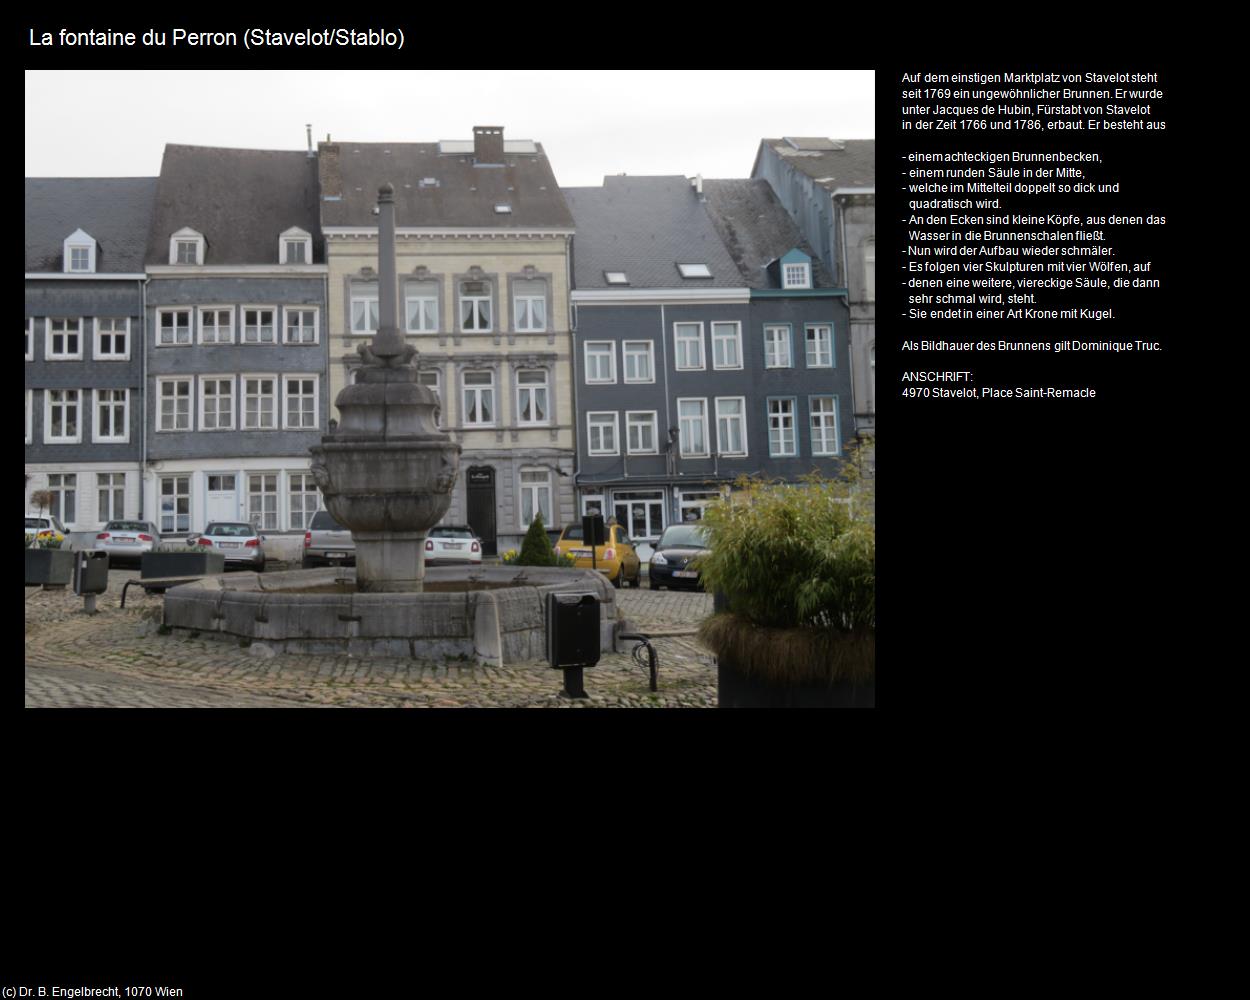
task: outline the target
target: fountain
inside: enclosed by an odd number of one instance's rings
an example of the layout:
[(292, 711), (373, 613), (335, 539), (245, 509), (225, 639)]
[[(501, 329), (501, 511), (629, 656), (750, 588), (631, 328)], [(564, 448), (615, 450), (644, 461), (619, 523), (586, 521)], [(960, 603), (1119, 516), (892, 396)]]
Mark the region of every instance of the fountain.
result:
[(593, 592), (601, 603), (601, 649), (611, 651), (624, 623), (617, 621), (615, 592), (602, 575), (589, 570), (503, 566), (424, 568), (425, 535), (448, 511), (457, 477), (461, 447), (437, 427), (439, 400), (432, 390), (416, 383), (415, 348), (406, 343), (397, 326), (394, 188), (389, 183), (379, 189), (379, 327), (371, 343), (358, 347), (363, 361), (354, 383), (344, 388), (335, 400), (342, 420), (312, 451), (311, 470), (330, 512), (353, 533), (357, 563), (354, 579), (340, 568), (213, 576), (166, 592), (163, 621), (167, 626), (264, 643), (279, 651), (394, 656), (427, 660), (457, 656), (490, 665), (545, 658), (545, 595), (552, 591)]

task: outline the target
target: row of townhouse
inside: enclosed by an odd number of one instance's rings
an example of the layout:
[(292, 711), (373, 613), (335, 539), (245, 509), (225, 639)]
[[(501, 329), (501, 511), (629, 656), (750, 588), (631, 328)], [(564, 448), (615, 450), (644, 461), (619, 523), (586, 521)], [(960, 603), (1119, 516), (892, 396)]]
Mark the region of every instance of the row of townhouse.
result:
[(462, 447), (461, 472), (447, 522), (472, 524), (492, 553), (517, 544), (536, 513), (555, 526), (595, 509), (618, 516), (639, 539), (654, 539), (671, 521), (693, 519), (741, 473), (793, 478), (810, 471), (833, 472), (853, 427), (847, 299), (763, 180), (690, 182), (684, 178), (607, 178), (602, 188), (560, 189), (541, 144), (504, 140), (502, 128), (480, 127), (471, 142), (322, 144), (300, 153), (167, 145), (159, 178), (28, 180), (26, 187), (26, 490), (49, 489), (54, 511), (73, 529), (91, 530), (119, 516), (153, 519), (164, 534), (199, 530), (212, 519), (252, 519), (268, 532), (302, 531), (321, 502), (309, 470), (309, 448), (334, 425), (334, 396), (355, 377), (357, 346), (378, 328), (376, 188), (389, 180), (396, 190), (399, 322), (418, 352), (419, 378), (441, 396), (440, 424)]

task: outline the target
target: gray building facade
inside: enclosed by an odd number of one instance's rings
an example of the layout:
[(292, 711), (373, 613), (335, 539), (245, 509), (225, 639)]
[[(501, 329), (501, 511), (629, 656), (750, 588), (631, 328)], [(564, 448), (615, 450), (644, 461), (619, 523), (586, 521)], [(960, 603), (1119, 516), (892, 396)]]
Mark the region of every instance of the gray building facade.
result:
[(835, 140), (819, 137), (790, 137), (762, 140), (752, 171), (752, 178), (766, 180), (815, 255), (822, 260), (836, 286), (847, 288), (850, 313), (852, 379), (856, 430), (863, 435), (875, 434), (875, 140)]
[[(750, 182), (706, 182), (678, 177), (644, 178), (608, 177), (602, 188), (564, 189), (575, 218), (575, 389), (578, 418), (578, 514), (594, 511), (618, 518), (636, 541), (654, 541), (668, 524), (700, 519), (706, 504), (726, 494), (739, 475), (792, 480), (812, 471), (835, 473), (841, 458), (841, 431), (851, 420), (849, 384), (837, 372), (845, 371), (848, 319), (844, 292), (834, 289), (822, 270), (801, 292), (782, 294), (764, 267), (751, 274), (739, 243), (757, 226), (753, 204), (732, 240), (719, 231), (711, 186)], [(807, 433), (815, 413), (820, 432), (814, 448)], [(809, 358), (806, 346), (810, 329), (814, 347)]]
[(27, 178), (25, 184), (25, 370), (24, 374), (26, 509), (32, 511), (31, 493), (46, 490), (52, 494), (51, 510), (71, 530), (94, 531), (111, 519), (138, 517), (142, 511), (141, 483), (143, 391), (143, 257), (156, 189), (156, 178)]
[(223, 149), (167, 145), (146, 256), (146, 427), (145, 502), (163, 535), (201, 531), (212, 520), (250, 520), (266, 533), (303, 532), (322, 501), (311, 474), (309, 450), (328, 428), (326, 273), (317, 216), (317, 171), (315, 155), (296, 152)]

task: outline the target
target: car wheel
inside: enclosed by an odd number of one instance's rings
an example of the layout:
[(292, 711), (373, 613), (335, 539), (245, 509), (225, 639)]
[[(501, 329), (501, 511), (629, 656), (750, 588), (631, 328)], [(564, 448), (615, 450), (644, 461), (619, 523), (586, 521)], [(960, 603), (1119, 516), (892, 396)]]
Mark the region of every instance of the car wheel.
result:
[(611, 581), (613, 587), (617, 589), (621, 589), (623, 574), (623, 566), (618, 572), (618, 573)]
[(654, 590), (660, 590), (660, 585), (653, 579), (649, 581), (649, 589)]

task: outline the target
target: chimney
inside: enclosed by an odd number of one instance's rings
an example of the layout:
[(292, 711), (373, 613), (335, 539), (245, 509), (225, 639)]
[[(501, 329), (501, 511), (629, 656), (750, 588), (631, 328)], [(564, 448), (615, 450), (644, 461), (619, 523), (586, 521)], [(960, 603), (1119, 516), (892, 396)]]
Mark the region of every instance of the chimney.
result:
[(504, 150), (503, 127), (493, 126), (478, 126), (473, 128), (475, 162), (480, 165), (486, 164), (499, 165), (504, 164)]
[(328, 142), (319, 144), (319, 178), (322, 197), (327, 198), (341, 199), (343, 192), (339, 156), (340, 146)]
[(312, 158), (315, 154), (313, 148), (311, 128), (311, 123), (306, 124), (307, 136), (307, 157)]

